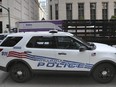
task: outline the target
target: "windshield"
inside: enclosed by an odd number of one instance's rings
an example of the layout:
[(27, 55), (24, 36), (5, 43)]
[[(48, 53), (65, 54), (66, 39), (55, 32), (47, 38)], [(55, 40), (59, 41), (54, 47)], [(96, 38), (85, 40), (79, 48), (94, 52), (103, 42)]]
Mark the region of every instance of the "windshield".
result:
[(78, 36), (74, 36), (72, 37), (82, 43), (88, 47), (92, 49), (95, 49), (97, 47), (92, 43), (87, 42), (81, 38), (77, 37)]
[(74, 36), (72, 37), (79, 41), (85, 45), (88, 45), (86, 46), (90, 45), (90, 44), (81, 38), (77, 37), (78, 36)]

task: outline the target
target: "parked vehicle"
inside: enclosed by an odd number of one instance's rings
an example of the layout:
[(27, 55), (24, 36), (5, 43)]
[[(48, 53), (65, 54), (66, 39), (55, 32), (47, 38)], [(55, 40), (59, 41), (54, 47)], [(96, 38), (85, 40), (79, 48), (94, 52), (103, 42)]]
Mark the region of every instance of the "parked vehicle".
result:
[(65, 32), (61, 32), (54, 30), (47, 32), (33, 32), (17, 33), (8, 35), (2, 43), (1, 42), (0, 49), (0, 69), (4, 71), (9, 72), (12, 79), (17, 82), (23, 82), (27, 81), (31, 78), (33, 73), (39, 71), (37, 72), (44, 71), (51, 71), (55, 73), (55, 71), (58, 72), (65, 72), (65, 73), (69, 72), (73, 72), (77, 73), (80, 72), (84, 72), (90, 75), (97, 81), (103, 83), (107, 83), (112, 81), (115, 76), (116, 70), (116, 48), (114, 48), (105, 44), (95, 43), (88, 43), (76, 37), (72, 34)]
[(59, 20), (55, 20), (53, 21), (24, 21), (16, 22), (16, 27), (18, 32), (31, 32), (44, 31), (48, 31), (54, 29), (61, 31), (62, 31), (62, 30), (61, 26), (62, 28), (62, 22), (64, 21)]

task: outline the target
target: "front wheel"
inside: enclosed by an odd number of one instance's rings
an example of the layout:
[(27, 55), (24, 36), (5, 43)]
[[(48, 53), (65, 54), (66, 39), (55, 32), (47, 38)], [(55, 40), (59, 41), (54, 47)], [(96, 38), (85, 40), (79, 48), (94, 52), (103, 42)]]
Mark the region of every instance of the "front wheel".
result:
[(20, 64), (16, 64), (11, 67), (10, 71), (10, 75), (13, 80), (20, 83), (25, 82), (30, 79), (32, 75), (31, 74), (30, 70), (29, 69), (26, 65), (19, 63)]
[(93, 78), (97, 81), (101, 83), (108, 83), (112, 81), (115, 76), (115, 70), (114, 66), (111, 65), (111, 64), (103, 63), (105, 64), (101, 64), (96, 67), (93, 72)]

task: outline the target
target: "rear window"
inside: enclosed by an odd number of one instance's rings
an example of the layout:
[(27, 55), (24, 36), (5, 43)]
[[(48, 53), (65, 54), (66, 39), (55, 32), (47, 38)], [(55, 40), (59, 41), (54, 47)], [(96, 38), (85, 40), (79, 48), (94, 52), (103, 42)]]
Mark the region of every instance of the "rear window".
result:
[(22, 38), (23, 37), (9, 37), (0, 45), (3, 46), (8, 47), (12, 47), (16, 45)]
[(2, 40), (8, 35), (0, 35), (0, 40)]

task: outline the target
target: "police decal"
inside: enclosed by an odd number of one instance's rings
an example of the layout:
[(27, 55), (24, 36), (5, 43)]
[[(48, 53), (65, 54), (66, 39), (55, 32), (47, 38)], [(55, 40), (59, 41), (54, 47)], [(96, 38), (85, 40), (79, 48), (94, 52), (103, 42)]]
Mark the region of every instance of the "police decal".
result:
[(34, 61), (38, 61), (38, 65), (36, 66), (41, 67), (51, 67), (55, 68), (53, 67), (58, 68), (82, 68), (91, 69), (93, 65), (93, 64), (84, 63), (71, 61), (66, 60), (62, 60), (54, 58), (47, 57), (41, 56), (39, 56), (28, 54), (27, 59), (33, 60)]

